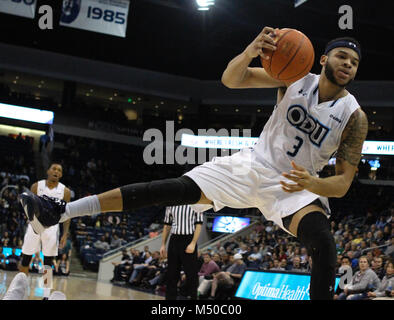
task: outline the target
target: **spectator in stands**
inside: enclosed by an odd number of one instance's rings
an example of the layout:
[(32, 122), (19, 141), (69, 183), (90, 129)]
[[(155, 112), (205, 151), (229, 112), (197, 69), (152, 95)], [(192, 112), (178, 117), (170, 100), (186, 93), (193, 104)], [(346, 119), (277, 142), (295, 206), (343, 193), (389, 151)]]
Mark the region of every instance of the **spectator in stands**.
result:
[(219, 268), (221, 268), (223, 264), (221, 255), (218, 253), (214, 253), (212, 256), (212, 260), (217, 264)]
[(145, 286), (149, 284), (148, 281), (152, 279), (156, 276), (156, 274), (160, 269), (160, 263), (161, 265), (163, 259), (160, 258), (160, 252), (155, 250), (152, 254), (152, 259), (148, 266), (140, 271), (135, 279), (137, 283), (145, 285)]
[(351, 248), (352, 254), (354, 259), (358, 259), (361, 255), (361, 251), (359, 250), (359, 246), (353, 241), (351, 244)]
[(108, 242), (107, 243), (104, 235), (102, 237), (95, 242), (94, 243), (94, 247), (97, 249), (101, 249), (107, 251), (110, 249), (110, 246)]
[(148, 252), (150, 257), (150, 252), (149, 247), (147, 244), (145, 247), (144, 245), (144, 250), (140, 253), (141, 257), (141, 258), (145, 259), (145, 256)]
[(168, 263), (166, 258), (162, 257), (160, 257), (158, 266), (153, 277), (144, 279), (143, 284), (146, 288), (150, 289), (155, 288), (156, 293), (157, 292), (165, 286), (168, 267)]
[(383, 278), (377, 290), (373, 291), (369, 291), (367, 294), (369, 298), (383, 297), (387, 297), (394, 298), (394, 268), (393, 263), (391, 260), (387, 262), (385, 270), (385, 274), (386, 274)]
[(247, 257), (247, 266), (250, 268), (258, 268), (262, 259), (262, 256), (260, 252), (259, 253), (259, 248), (258, 246), (254, 246), (253, 248), (253, 252)]
[(6, 268), (6, 261), (5, 263), (6, 258), (3, 252), (3, 248), (4, 247), (0, 246), (0, 269), (1, 269), (5, 270)]
[(205, 278), (206, 277), (208, 279), (212, 279), (214, 273), (216, 273), (220, 271), (220, 269), (218, 265), (213, 261), (210, 254), (208, 253), (204, 253), (203, 256), (204, 261), (198, 274), (200, 281), (199, 280), (200, 284)]
[[(341, 259), (340, 264), (336, 273), (342, 276), (346, 274), (348, 275), (352, 275), (353, 274), (353, 270), (351, 266), (351, 263), (349, 257), (345, 256), (344, 255)], [(341, 287), (339, 285), (334, 296), (335, 301), (338, 297), (338, 294), (342, 293), (343, 291)], [(347, 284), (345, 281), (344, 284)]]
[(144, 261), (141, 257), (140, 251), (136, 249), (132, 249), (130, 250), (131, 254), (131, 259), (129, 260), (125, 260), (125, 263), (120, 266), (119, 274), (121, 279), (124, 279), (128, 284), (128, 279), (129, 279), (133, 270), (133, 265), (143, 263)]
[(385, 242), (389, 240), (390, 240), (391, 235), (392, 233), (390, 225), (385, 225), (385, 227), (383, 229), (383, 238)]
[(6, 266), (6, 270), (11, 271), (18, 271), (18, 265), (20, 260), (20, 256), (16, 255), (15, 251), (17, 250), (14, 248), (12, 248), (12, 254), (6, 257), (9, 262)]
[(112, 263), (114, 266), (114, 275), (112, 279), (110, 281), (112, 282), (121, 280), (121, 276), (120, 273), (123, 266), (126, 262), (126, 261), (130, 261), (131, 258), (126, 249), (123, 249), (122, 252), (121, 262), (112, 262)]
[(304, 272), (307, 270), (301, 266), (301, 260), (300, 256), (295, 256), (291, 265), (289, 265), (288, 270), (293, 271), (300, 272)]
[(304, 247), (301, 247), (300, 252), (300, 264), (302, 269), (307, 269), (308, 261), (309, 261), (309, 257), (307, 251), (308, 250)]
[(63, 253), (61, 259), (57, 260), (56, 264), (55, 265), (55, 274), (57, 275), (64, 276), (68, 276), (70, 272), (70, 264), (69, 259), (67, 256), (67, 254)]
[(386, 216), (381, 215), (383, 216), (380, 216), (376, 222), (376, 227), (381, 230), (383, 230), (387, 223), (385, 217)]
[(385, 255), (391, 257), (391, 259), (394, 259), (394, 236), (391, 236), (390, 242), (389, 242), (390, 244), (384, 252)]
[(382, 230), (378, 230), (376, 233), (375, 241), (378, 246), (380, 246), (384, 245), (385, 241), (384, 237), (383, 232)]
[(110, 248), (113, 249), (117, 248), (122, 246), (122, 238), (121, 240), (115, 232), (112, 237), (111, 243), (110, 244)]
[(222, 257), (222, 261), (223, 263), (221, 267), (221, 271), (224, 271), (234, 263), (233, 256), (233, 254), (224, 254)]
[(153, 258), (150, 253), (149, 251), (144, 251), (144, 255), (143, 256), (144, 262), (142, 263), (133, 263), (133, 270), (129, 279), (128, 282), (131, 285), (135, 285), (137, 281), (135, 279), (140, 271), (141, 270), (149, 266), (149, 265)]
[(111, 241), (111, 237), (109, 232), (105, 232), (104, 237), (104, 242), (105, 242), (109, 244)]
[[(282, 267), (281, 267), (280, 263), (278, 259), (274, 259), (273, 261), (273, 265), (272, 268), (268, 269), (270, 270), (275, 271), (283, 271), (286, 269)], [(283, 260), (285, 260), (284, 258)]]
[(34, 258), (33, 256), (29, 265), (29, 272), (38, 273), (39, 273), (42, 268), (44, 267), (44, 263), (40, 256), (40, 252), (39, 251), (35, 253)]
[(367, 292), (372, 290), (376, 290), (380, 285), (380, 281), (378, 277), (374, 271), (370, 269), (368, 260), (366, 256), (362, 256), (359, 260), (359, 270), (354, 275), (350, 284), (345, 285), (343, 292), (336, 298), (339, 300), (361, 300), (367, 298)]
[(230, 252), (239, 246), (235, 240), (234, 238), (230, 238), (227, 242), (224, 243), (223, 247), (225, 248), (226, 252), (228, 252), (227, 250), (231, 251)]
[(371, 268), (376, 274), (381, 281), (385, 275), (385, 269), (383, 265), (383, 256), (381, 255), (379, 256), (375, 256), (372, 261)]
[(341, 236), (344, 231), (343, 225), (342, 223), (338, 223), (338, 227), (334, 234), (336, 237)]
[(1, 239), (1, 245), (5, 247), (9, 246), (9, 244), (10, 240), (11, 240), (9, 235), (8, 232), (9, 231), (5, 231), (2, 238)]
[(235, 285), (238, 284), (243, 274), (246, 269), (246, 265), (243, 260), (241, 254), (234, 254), (234, 264), (224, 272), (220, 272), (215, 275), (212, 282), (211, 287), (211, 291), (209, 299), (211, 300), (215, 299), (218, 289), (221, 289), (223, 294), (220, 298), (223, 299), (229, 297), (229, 291), (234, 288)]

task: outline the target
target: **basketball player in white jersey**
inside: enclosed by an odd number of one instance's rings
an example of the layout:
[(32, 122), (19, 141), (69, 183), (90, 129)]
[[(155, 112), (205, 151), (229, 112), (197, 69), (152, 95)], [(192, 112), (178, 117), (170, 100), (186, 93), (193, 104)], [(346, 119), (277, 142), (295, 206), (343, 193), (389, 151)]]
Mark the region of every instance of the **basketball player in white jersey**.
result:
[[(22, 258), (20, 267), (20, 271), (28, 274), (29, 270), (29, 265), (31, 261), (32, 255), (42, 250), (44, 257), (44, 264), (52, 266), (53, 265), (53, 261), (58, 254), (59, 240), (59, 224), (56, 224), (46, 229), (43, 233), (38, 234), (34, 231), (30, 223), (29, 223), (25, 234), (22, 249)], [(53, 162), (47, 171), (47, 179), (38, 181), (31, 186), (31, 191), (38, 196), (45, 196), (63, 200), (69, 203), (70, 199), (70, 190), (63, 184), (59, 182), (62, 176), (62, 165)], [(60, 243), (60, 247), (63, 248), (67, 240), (68, 232), (71, 220), (67, 220), (63, 225), (63, 234)]]
[[(101, 212), (126, 211), (152, 205), (173, 205), (194, 204), (193, 209), (200, 212), (213, 207), (216, 211), (226, 206), (234, 208), (257, 207), (267, 219), (273, 221), (286, 231), (295, 236), (307, 247), (313, 263), (310, 288), (310, 299), (332, 299), (334, 290), (336, 255), (335, 245), (327, 218), (329, 214), (328, 197), (343, 197), (347, 192), (353, 180), (361, 155), (362, 146), (368, 132), (368, 121), (353, 95), (346, 90), (346, 86), (354, 79), (361, 59), (360, 44), (353, 38), (340, 38), (330, 41), (320, 59), (322, 70), (320, 75), (310, 74), (292, 83), (287, 83), (271, 78), (263, 68), (250, 68), (250, 62), (257, 57), (269, 58), (261, 52), (263, 48), (276, 50), (275, 42), (277, 30), (266, 26), (250, 45), (229, 63), (222, 77), (222, 83), (229, 88), (278, 88), (277, 104), (256, 145), (251, 148), (245, 148), (231, 156), (219, 157), (194, 168), (181, 177), (128, 185), (66, 204), (60, 204), (37, 197), (22, 194), (20, 200), (30, 221), (36, 221), (38, 231), (60, 221), (83, 215), (90, 215)], [(323, 168), (336, 151), (336, 175), (320, 179), (316, 173)]]

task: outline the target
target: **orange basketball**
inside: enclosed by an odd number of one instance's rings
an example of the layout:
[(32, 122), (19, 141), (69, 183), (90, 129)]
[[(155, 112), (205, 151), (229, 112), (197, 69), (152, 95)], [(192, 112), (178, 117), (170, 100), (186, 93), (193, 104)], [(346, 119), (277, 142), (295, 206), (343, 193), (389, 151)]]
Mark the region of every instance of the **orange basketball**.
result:
[(300, 31), (293, 29), (284, 28), (279, 30), (279, 34), (275, 40), (277, 49), (274, 51), (267, 49), (263, 49), (263, 53), (271, 56), (268, 60), (261, 58), (262, 64), (267, 73), (274, 78), (283, 81), (295, 81), (303, 77), (308, 74), (312, 67), (314, 62), (314, 49), (310, 40)]

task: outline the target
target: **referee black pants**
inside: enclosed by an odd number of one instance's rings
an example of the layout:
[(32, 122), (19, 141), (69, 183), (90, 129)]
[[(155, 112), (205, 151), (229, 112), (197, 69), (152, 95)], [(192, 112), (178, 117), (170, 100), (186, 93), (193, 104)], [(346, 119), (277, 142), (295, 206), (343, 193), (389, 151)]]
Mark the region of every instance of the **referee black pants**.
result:
[(191, 297), (192, 300), (197, 300), (198, 276), (198, 264), (197, 253), (198, 249), (197, 244), (194, 251), (191, 255), (185, 252), (186, 248), (193, 239), (193, 235), (176, 235), (172, 234), (170, 238), (168, 250), (168, 262), (167, 277), (166, 296), (166, 300), (176, 300), (177, 296), (177, 284), (180, 278), (180, 271), (184, 270), (186, 277), (186, 289), (187, 295)]

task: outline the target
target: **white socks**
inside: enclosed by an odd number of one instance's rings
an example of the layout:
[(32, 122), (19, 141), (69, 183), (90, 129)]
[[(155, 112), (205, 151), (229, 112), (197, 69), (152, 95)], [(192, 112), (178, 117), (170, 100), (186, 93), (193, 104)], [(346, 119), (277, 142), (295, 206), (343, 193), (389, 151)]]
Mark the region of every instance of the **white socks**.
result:
[(96, 214), (101, 213), (101, 207), (97, 195), (89, 196), (67, 203), (65, 213), (61, 217), (59, 223), (61, 223), (72, 218), (76, 217), (89, 215), (90, 216)]

